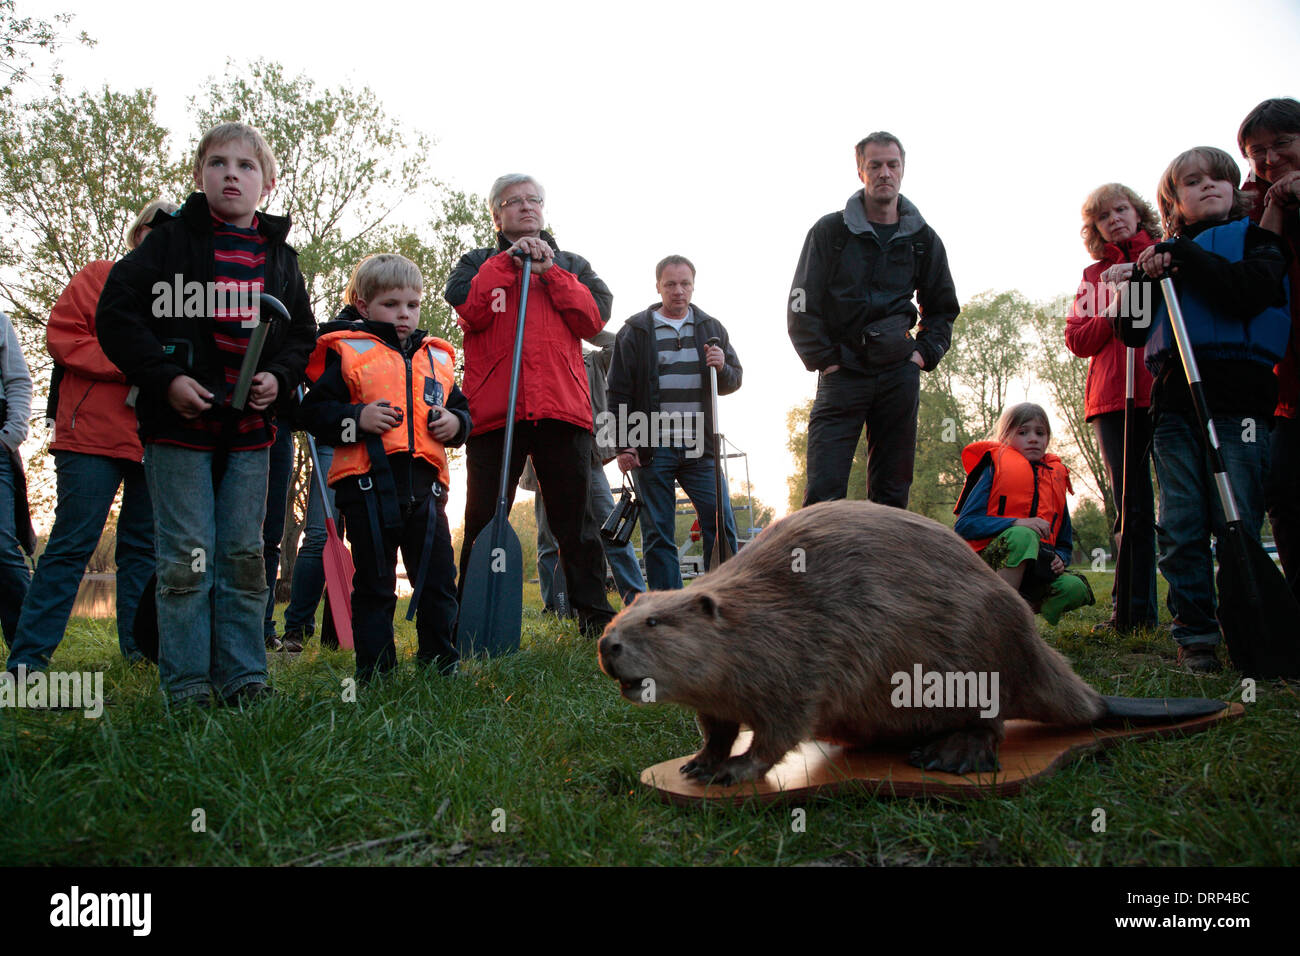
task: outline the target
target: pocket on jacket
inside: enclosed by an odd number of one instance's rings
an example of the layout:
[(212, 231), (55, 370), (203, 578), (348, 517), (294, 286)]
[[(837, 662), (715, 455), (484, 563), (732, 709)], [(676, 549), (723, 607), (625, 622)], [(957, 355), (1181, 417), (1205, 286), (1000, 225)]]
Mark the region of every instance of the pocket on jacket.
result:
[(896, 365), (908, 359), (915, 350), (915, 342), (909, 333), (913, 318), (905, 313), (884, 318), (867, 324), (862, 334), (863, 356), (867, 364), (871, 367), (876, 368)]

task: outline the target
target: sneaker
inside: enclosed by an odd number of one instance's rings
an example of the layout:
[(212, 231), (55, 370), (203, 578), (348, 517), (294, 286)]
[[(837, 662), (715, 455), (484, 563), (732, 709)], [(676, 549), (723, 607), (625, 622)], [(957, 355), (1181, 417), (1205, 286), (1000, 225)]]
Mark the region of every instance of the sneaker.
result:
[(281, 640), (281, 650), (287, 653), (295, 654), (303, 652), (305, 637), (302, 628), (292, 627), (286, 630)]
[(278, 692), (263, 682), (254, 681), (243, 685), (230, 695), (222, 698), (222, 704), (229, 707), (240, 707), (244, 705), (262, 701), (278, 696)]
[(1217, 657), (1214, 645), (1200, 644), (1179, 647), (1178, 665), (1190, 673), (1195, 674), (1211, 674), (1220, 672), (1223, 668)]
[(268, 651), (277, 652), (282, 649), (282, 641), (273, 633), (265, 636), (265, 646)]

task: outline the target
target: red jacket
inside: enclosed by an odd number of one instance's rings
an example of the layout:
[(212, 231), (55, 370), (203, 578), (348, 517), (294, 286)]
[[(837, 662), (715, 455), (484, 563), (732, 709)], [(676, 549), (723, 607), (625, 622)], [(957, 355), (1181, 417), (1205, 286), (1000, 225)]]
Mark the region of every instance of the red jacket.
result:
[[(1275, 367), (1279, 388), (1278, 402), (1274, 415), (1294, 419), (1300, 411), (1300, 361), (1297, 357), (1297, 341), (1300, 337), (1300, 219), (1289, 209), (1284, 215), (1283, 240), (1289, 252), (1288, 275), (1290, 280), (1291, 336), (1284, 358)], [(1251, 221), (1258, 224), (1263, 212), (1263, 198), (1268, 188), (1255, 180), (1252, 172), (1242, 189), (1255, 195), (1255, 204), (1250, 213)]]
[[(1154, 242), (1145, 231), (1140, 230), (1135, 236), (1120, 244), (1106, 243), (1103, 259), (1087, 267), (1067, 319), (1065, 337), (1066, 345), (1075, 355), (1090, 359), (1085, 394), (1085, 417), (1090, 419), (1099, 414), (1125, 410), (1126, 347), (1116, 338), (1106, 312), (1110, 299), (1107, 289), (1100, 281), (1100, 274), (1111, 265), (1136, 261), (1138, 254)], [(1135, 363), (1135, 391), (1136, 407), (1149, 407), (1152, 379), (1139, 354)]]
[[(554, 264), (545, 274), (531, 276), (515, 420), (556, 419), (592, 431), (591, 401), (580, 341), (596, 334), (604, 325), (591, 292), (573, 274)], [(520, 290), (520, 271), (503, 251), (488, 258), (473, 277), (467, 299), (457, 307), (458, 323), (463, 331), (464, 391), (468, 401), (476, 435), (505, 426)]]
[(90, 263), (75, 274), (54, 305), (47, 328), (47, 348), (56, 363), (65, 369), (60, 385), (52, 450), (69, 451), (140, 462), (143, 456), (134, 409), (125, 403), (129, 389), (124, 376), (103, 352), (96, 335), (96, 306), (113, 262), (108, 259)]

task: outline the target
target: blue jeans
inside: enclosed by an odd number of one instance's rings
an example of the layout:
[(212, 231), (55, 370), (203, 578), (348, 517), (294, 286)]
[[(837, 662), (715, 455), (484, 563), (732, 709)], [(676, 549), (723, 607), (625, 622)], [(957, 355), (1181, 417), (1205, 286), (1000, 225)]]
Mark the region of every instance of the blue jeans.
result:
[[(286, 631), (294, 628), (301, 629), (305, 635), (313, 634), (315, 613), (325, 587), (323, 564), (323, 554), (328, 537), (325, 522), (326, 514), (322, 504), (316, 475), (312, 474), (302, 543), (295, 558), (289, 603), (284, 618)], [(317, 454), (322, 476), (327, 475), (334, 455), (334, 447), (317, 443)], [(336, 514), (335, 493), (326, 486), (329, 511)]]
[[(652, 460), (635, 471), (636, 487), (643, 506), (640, 518), (647, 579), (650, 590), (669, 590), (682, 588), (679, 558), (675, 542), (676, 501), (674, 479), (678, 482), (695, 507), (701, 527), (706, 568), (711, 555), (716, 534), (716, 504), (714, 456), (708, 452), (696, 458), (687, 457), (685, 448), (655, 447)], [(729, 500), (724, 502), (725, 529), (733, 554), (736, 549), (736, 527)]]
[[(565, 591), (564, 575), (558, 560), (558, 544), (550, 530), (541, 496), (537, 494), (535, 498), (535, 515), (537, 523), (537, 562), (540, 587), (544, 605), (549, 608), (555, 608), (554, 591)], [(617, 548), (602, 535), (601, 544), (621, 598), (625, 605), (630, 604), (636, 595), (645, 591), (646, 586), (631, 543)], [(614, 508), (614, 502), (603, 466), (592, 463), (590, 504), (597, 527), (602, 527)]]
[(276, 634), (274, 618), (275, 592), (287, 506), (287, 500), (295, 450), (292, 431), (281, 423), (277, 429), (277, 438), (270, 447), (266, 512), (263, 524), (263, 552), (268, 590), (264, 623), (264, 634), (268, 639)]
[(0, 626), (5, 640), (12, 648), (24, 598), (28, 591), (30, 572), (21, 552), (15, 525), (15, 475), (8, 448), (0, 444)]
[(98, 455), (56, 450), (57, 502), (54, 524), (46, 547), (40, 557), (9, 658), (9, 668), (24, 665), (30, 670), (45, 669), (64, 634), (86, 566), (96, 547), (119, 486), (125, 485), (116, 534), (116, 593), (117, 628), (120, 651), (127, 661), (142, 659), (132, 636), (136, 610), (155, 565), (152, 505), (141, 463)]
[(267, 493), (268, 449), (229, 453), (219, 488), (213, 489), (212, 452), (151, 443), (145, 450), (145, 469), (153, 494), (158, 576), (159, 668), (162, 687), (173, 703), (206, 694), (210, 685), (226, 698), (246, 684), (267, 681), (263, 625), (267, 586), (262, 551), (262, 531)]
[[(1153, 430), (1153, 455), (1160, 492), (1158, 535), (1160, 550), (1159, 569), (1169, 584), (1168, 606), (1174, 618), (1172, 631), (1175, 640), (1180, 646), (1215, 645), (1221, 640), (1216, 614), (1215, 584), (1210, 539), (1211, 532), (1220, 540), (1226, 532), (1225, 518), (1200, 440), (1200, 426), (1195, 419), (1166, 411), (1160, 413)], [(1271, 424), (1266, 418), (1255, 421), (1253, 441), (1243, 441), (1244, 424), (1240, 418), (1214, 416), (1214, 422), (1236, 504), (1246, 533), (1258, 538), (1263, 516), (1263, 480), (1269, 465)]]

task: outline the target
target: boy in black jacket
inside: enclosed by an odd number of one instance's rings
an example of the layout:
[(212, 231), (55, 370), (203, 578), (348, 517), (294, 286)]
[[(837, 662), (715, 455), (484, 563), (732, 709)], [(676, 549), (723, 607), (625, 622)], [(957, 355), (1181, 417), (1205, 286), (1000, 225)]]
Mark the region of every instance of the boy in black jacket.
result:
[(417, 659), (449, 675), (458, 661), (452, 633), (458, 610), (455, 584), (456, 572), (445, 508), (450, 476), (445, 448), (462, 445), (472, 429), (468, 403), (454, 382), (455, 351), (452, 345), (417, 328), (423, 281), (417, 266), (402, 256), (381, 253), (360, 262), (344, 298), (364, 319), (350, 328), (321, 336), (307, 371), (314, 383), (301, 408), (302, 423), (318, 438), (336, 446), (328, 480), (345, 521), (356, 570), (352, 600), (357, 676), (363, 682), (396, 666), (393, 619), (396, 602), (396, 562), (399, 545), (412, 586), (418, 641)]
[[(268, 694), (262, 626), (266, 595), (261, 535), (266, 499), (269, 448), (275, 437), (274, 403), (293, 392), (312, 350), (315, 325), (294, 250), (286, 243), (290, 220), (256, 211), (276, 183), (276, 161), (258, 130), (230, 122), (207, 132), (197, 148), (194, 175), (199, 188), (172, 219), (156, 219), (146, 240), (112, 268), (96, 309), (97, 333), (105, 354), (139, 390), (136, 407), (156, 525), (158, 583), (159, 663), (162, 685), (171, 703), (208, 706), (211, 686), (227, 704)], [(233, 389), (248, 353), (263, 291), (284, 301), (292, 319), (272, 322), (242, 412), (232, 408)]]

